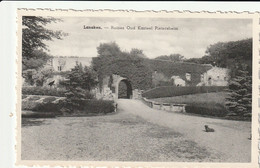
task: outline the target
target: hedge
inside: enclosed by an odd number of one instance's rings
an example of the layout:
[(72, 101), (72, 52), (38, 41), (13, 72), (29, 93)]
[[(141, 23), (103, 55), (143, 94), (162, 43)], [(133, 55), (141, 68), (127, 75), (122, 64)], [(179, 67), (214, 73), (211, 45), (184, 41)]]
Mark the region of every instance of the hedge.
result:
[(102, 100), (90, 99), (92, 100), (88, 100), (84, 101), (83, 106), (83, 111), (84, 113), (88, 113), (103, 114), (103, 113), (105, 114), (110, 113), (115, 111), (114, 102), (112, 101), (106, 100)]
[(221, 117), (225, 117), (228, 113), (227, 109), (223, 106), (225, 105), (217, 104), (217, 103), (215, 104), (190, 104), (186, 105), (185, 110), (188, 113), (198, 114), (204, 116), (210, 116)]
[(22, 94), (25, 95), (46, 95), (50, 96), (65, 97), (66, 90), (63, 88), (57, 88), (41, 87), (23, 87), (22, 90)]
[[(94, 114), (92, 115), (99, 114), (105, 114), (110, 113), (115, 111), (114, 103), (113, 101), (103, 100), (89, 99), (91, 100), (80, 100), (80, 106), (77, 108), (71, 108), (69, 104), (64, 100), (59, 100), (58, 102), (54, 103), (53, 102), (53, 98), (48, 98), (43, 101), (44, 102), (28, 101), (23, 101), (22, 106), (22, 110), (23, 110), (46, 113), (52, 113), (56, 115), (77, 115)], [(69, 110), (68, 109), (74, 109), (72, 110), (67, 111)]]
[(217, 92), (223, 91), (228, 87), (224, 86), (189, 86), (183, 87), (169, 86), (166, 86), (162, 87), (158, 87), (147, 91), (142, 94), (143, 97), (145, 97), (149, 99), (156, 98), (169, 97), (185, 95), (202, 93)]
[[(58, 114), (60, 113), (60, 109), (64, 106), (64, 100), (59, 100), (59, 102), (52, 103), (58, 99), (58, 97), (49, 96), (49, 97), (34, 96), (30, 96), (30, 97), (24, 100), (22, 100), (22, 110), (31, 111), (40, 112), (53, 113)], [(41, 101), (36, 101), (40, 99), (41, 98), (45, 98)]]

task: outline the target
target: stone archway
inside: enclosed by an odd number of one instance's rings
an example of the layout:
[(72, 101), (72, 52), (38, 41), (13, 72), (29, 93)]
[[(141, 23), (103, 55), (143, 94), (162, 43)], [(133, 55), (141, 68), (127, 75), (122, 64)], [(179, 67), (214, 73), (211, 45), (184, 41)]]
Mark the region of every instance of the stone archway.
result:
[(130, 81), (126, 78), (122, 77), (118, 77), (114, 82), (113, 85), (115, 89), (115, 99), (118, 99), (119, 97), (119, 86), (120, 82), (124, 82), (127, 88), (127, 96), (125, 96), (129, 99), (132, 99), (133, 97), (133, 89)]
[[(122, 79), (118, 84), (118, 91), (117, 95), (118, 99), (122, 98), (131, 99), (133, 94), (132, 86), (131, 85), (130, 81), (129, 81), (126, 79)], [(123, 87), (121, 86), (125, 86), (125, 88)]]
[(119, 86), (120, 82), (123, 82), (126, 86), (127, 94), (125, 97), (125, 98), (132, 99), (138, 99), (141, 97), (141, 93), (140, 90), (136, 89), (133, 88), (132, 83), (129, 79), (116, 74), (112, 74), (111, 76), (107, 76), (104, 78), (103, 79), (103, 83), (102, 87), (99, 91), (97, 90), (93, 91), (96, 93), (96, 97), (99, 98), (101, 98), (107, 100), (117, 100), (119, 97)]

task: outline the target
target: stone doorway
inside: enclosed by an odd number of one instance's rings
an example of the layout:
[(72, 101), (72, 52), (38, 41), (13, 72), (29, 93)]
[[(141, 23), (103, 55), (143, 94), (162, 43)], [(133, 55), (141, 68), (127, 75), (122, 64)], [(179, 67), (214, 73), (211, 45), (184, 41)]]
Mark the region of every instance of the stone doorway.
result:
[(118, 86), (118, 99), (132, 99), (133, 91), (132, 92), (132, 87), (130, 81), (127, 80), (127, 79), (123, 79), (119, 81)]

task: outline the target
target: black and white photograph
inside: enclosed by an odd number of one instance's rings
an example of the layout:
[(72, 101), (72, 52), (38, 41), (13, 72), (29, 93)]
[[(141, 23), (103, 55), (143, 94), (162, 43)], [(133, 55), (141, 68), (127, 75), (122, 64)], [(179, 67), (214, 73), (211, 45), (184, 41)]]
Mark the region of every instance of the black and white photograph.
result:
[(253, 53), (253, 19), (249, 17), (229, 17), (223, 13), (223, 17), (188, 17), (177, 17), (173, 14), (167, 17), (144, 15), (99, 15), (32, 15), (29, 12), (20, 16), (20, 49), (20, 76), (21, 82), (20, 91), (20, 123), (18, 158), (23, 161), (82, 161), (142, 162), (203, 163), (252, 163), (252, 137), (257, 137), (252, 134), (253, 109), (252, 105)]

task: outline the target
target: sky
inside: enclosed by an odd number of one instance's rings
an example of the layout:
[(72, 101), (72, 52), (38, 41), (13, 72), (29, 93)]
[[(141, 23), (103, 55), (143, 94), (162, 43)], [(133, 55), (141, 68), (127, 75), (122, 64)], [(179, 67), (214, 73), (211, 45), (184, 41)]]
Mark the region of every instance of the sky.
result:
[[(195, 18), (145, 18), (101, 17), (62, 17), (63, 21), (49, 24), (46, 28), (53, 30), (61, 30), (69, 35), (60, 40), (55, 39), (52, 41), (47, 41), (46, 43), (49, 47), (49, 54), (56, 56), (68, 56), (91, 57), (97, 57), (97, 48), (101, 43), (112, 42), (116, 42), (122, 51), (129, 51), (133, 48), (142, 49), (145, 55), (149, 58), (154, 58), (163, 55), (176, 54), (180, 54), (187, 58), (199, 58), (205, 55), (207, 47), (218, 42), (223, 42), (240, 40), (248, 38), (252, 38), (252, 20), (248, 19), (229, 19)], [(173, 30), (155, 30), (156, 25), (158, 27), (169, 27)], [(138, 26), (145, 27), (152, 27), (152, 30), (138, 30)], [(103, 29), (84, 29), (84, 27), (91, 26), (100, 27)], [(124, 30), (120, 29), (111, 29), (111, 27), (124, 27)], [(135, 27), (135, 30), (128, 30), (126, 26)]]

